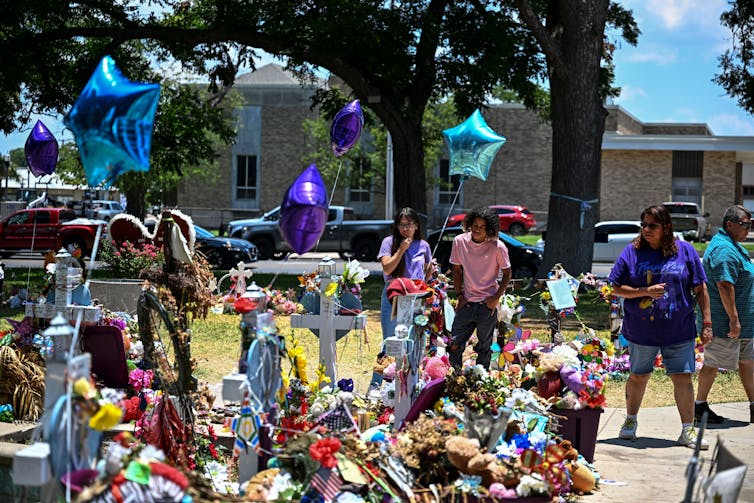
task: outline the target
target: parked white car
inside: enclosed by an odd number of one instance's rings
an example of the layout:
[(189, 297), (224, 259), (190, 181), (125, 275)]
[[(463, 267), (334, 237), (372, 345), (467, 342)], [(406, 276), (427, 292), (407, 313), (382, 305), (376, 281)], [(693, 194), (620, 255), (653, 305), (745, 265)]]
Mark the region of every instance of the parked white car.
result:
[[(595, 224), (595, 235), (593, 249), (593, 262), (614, 262), (623, 250), (640, 232), (640, 221), (615, 221), (605, 221)], [(674, 232), (674, 236), (680, 240), (684, 240), (682, 232)], [(544, 246), (544, 241), (540, 241), (537, 246)]]

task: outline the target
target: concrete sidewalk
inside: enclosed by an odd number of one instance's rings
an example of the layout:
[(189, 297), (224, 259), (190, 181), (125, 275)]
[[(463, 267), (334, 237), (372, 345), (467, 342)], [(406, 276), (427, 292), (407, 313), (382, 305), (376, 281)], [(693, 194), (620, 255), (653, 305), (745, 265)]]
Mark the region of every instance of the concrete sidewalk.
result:
[[(594, 461), (603, 481), (598, 491), (585, 496), (580, 500), (591, 502), (682, 502), (686, 489), (685, 471), (694, 450), (675, 444), (681, 429), (679, 416), (676, 407), (642, 408), (638, 416), (637, 441), (618, 440), (618, 433), (624, 419), (625, 409), (607, 408), (601, 417)], [(750, 424), (748, 403), (711, 404), (715, 412), (726, 418), (726, 422), (720, 425), (710, 425), (703, 436), (710, 444), (709, 450), (700, 452), (701, 474), (708, 475), (715, 446), (719, 438), (731, 452), (749, 466), (746, 477), (738, 502), (754, 502), (754, 424)]]

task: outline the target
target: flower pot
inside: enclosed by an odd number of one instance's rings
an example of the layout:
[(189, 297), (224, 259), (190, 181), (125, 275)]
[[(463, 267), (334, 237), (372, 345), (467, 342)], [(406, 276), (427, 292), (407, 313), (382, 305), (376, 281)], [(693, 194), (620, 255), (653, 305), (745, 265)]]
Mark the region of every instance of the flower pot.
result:
[(98, 300), (100, 305), (112, 311), (124, 311), (132, 314), (136, 313), (138, 300), (142, 289), (143, 280), (135, 279), (99, 279), (90, 281), (89, 288), (92, 298)]
[[(340, 308), (336, 311), (343, 315), (355, 315), (361, 312), (363, 307), (360, 299), (349, 292), (341, 292), (340, 298), (333, 299)], [(299, 301), (309, 314), (320, 315), (320, 298), (318, 293), (307, 290)], [(351, 330), (336, 330), (336, 341), (347, 335)], [(319, 329), (309, 329), (318, 337), (319, 337)]]
[(570, 440), (573, 445), (586, 460), (591, 463), (593, 462), (600, 418), (600, 414), (604, 411), (601, 409), (587, 409), (578, 410), (564, 409), (551, 410), (553, 413), (566, 418), (559, 420), (558, 434), (565, 439)]

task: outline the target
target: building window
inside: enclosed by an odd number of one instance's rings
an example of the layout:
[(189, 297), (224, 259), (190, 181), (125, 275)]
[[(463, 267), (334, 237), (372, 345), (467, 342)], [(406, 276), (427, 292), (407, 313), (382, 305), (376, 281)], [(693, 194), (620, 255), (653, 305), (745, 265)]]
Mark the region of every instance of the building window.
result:
[(236, 158), (236, 199), (256, 200), (257, 196), (257, 156), (239, 155)]
[(438, 191), (438, 205), (448, 205), (452, 204), (456, 193), (460, 185), (460, 175), (450, 175), (450, 163), (448, 159), (441, 159), (439, 163), (439, 172), (438, 176), (440, 181)]
[(358, 203), (370, 203), (372, 198), (371, 188), (372, 188), (371, 166), (369, 160), (363, 157), (357, 157), (351, 170), (348, 194), (349, 204)]
[(701, 208), (703, 189), (703, 159), (704, 153), (700, 151), (673, 151), (672, 164), (672, 201), (691, 202), (698, 204)]

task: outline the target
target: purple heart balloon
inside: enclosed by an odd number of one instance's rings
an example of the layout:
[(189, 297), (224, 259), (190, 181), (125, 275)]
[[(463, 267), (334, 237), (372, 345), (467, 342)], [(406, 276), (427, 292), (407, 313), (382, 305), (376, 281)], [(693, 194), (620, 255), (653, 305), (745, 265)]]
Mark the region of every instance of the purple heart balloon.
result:
[(282, 236), (291, 248), (298, 254), (302, 254), (312, 249), (323, 233), (327, 219), (328, 211), (327, 191), (317, 168), (315, 164), (311, 164), (296, 179), (288, 189), (281, 204), (279, 226)]
[(354, 100), (342, 108), (336, 115), (333, 121), (330, 132), (331, 144), (335, 156), (340, 156), (344, 154), (354, 146), (358, 140), (361, 134), (364, 120), (362, 110), (360, 106), (359, 100)]
[(58, 158), (58, 143), (54, 136), (42, 121), (38, 120), (34, 126), (25, 143), (25, 154), (28, 166), (31, 172), (36, 176), (40, 176), (52, 174), (55, 170)]

